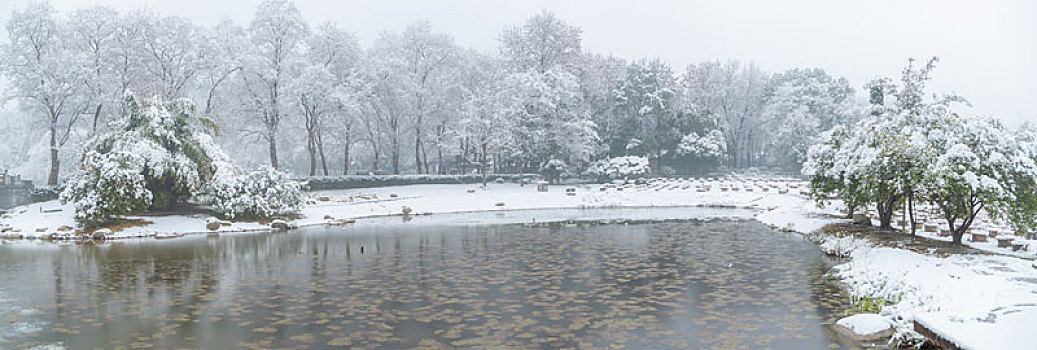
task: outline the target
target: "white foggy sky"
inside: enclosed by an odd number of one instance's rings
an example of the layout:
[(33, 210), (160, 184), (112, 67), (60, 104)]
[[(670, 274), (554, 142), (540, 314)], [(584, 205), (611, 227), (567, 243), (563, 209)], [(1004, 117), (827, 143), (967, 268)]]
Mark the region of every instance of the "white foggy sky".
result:
[[(877, 76), (897, 77), (908, 57), (940, 56), (941, 60), (931, 86), (933, 92), (954, 92), (967, 96), (976, 107), (971, 112), (1000, 116), (1012, 126), (1037, 117), (1037, 1), (911, 1), (876, 0), (860, 1), (742, 1), (574, 0), (567, 1), (525, 0), (520, 1), (466, 0), (433, 1), (423, 0), (299, 0), (295, 1), (311, 25), (327, 19), (358, 35), (365, 46), (382, 30), (398, 30), (417, 20), (429, 20), (435, 30), (453, 35), (459, 44), (485, 51), (496, 50), (498, 33), (507, 25), (516, 25), (535, 12), (545, 8), (584, 29), (584, 50), (632, 59), (660, 57), (681, 73), (687, 64), (706, 60), (731, 58), (755, 62), (770, 73), (796, 67), (822, 67), (832, 74), (848, 77), (858, 89), (867, 79)], [(159, 12), (179, 14), (209, 25), (225, 16), (245, 25), (254, 13), (257, 0), (97, 0), (91, 1), (51, 0), (59, 12), (94, 4), (107, 4), (123, 12), (145, 8)], [(0, 21), (5, 23), (13, 8), (24, 5), (27, 0), (0, 0)], [(3, 38), (6, 42), (6, 29), (0, 29)]]

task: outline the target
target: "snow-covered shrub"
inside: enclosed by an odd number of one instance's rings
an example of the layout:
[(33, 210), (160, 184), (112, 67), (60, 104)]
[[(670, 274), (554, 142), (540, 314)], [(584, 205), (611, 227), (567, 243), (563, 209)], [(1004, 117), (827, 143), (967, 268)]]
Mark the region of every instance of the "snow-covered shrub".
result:
[(158, 97), (139, 99), (127, 94), (124, 106), (128, 112), (123, 116), (111, 116), (104, 132), (90, 139), (80, 163), (81, 172), (70, 179), (61, 196), (61, 201), (74, 203), (76, 221), (85, 227), (99, 227), (122, 215), (140, 211), (168, 209), (192, 200), (207, 199), (222, 213), (242, 213), (249, 216), (264, 217), (281, 214), (299, 206), (302, 195), (298, 184), (287, 179), (287, 175), (269, 170), (263, 170), (244, 175), (206, 133), (217, 128), (211, 120), (196, 115), (193, 103), (187, 100), (165, 101)]
[(62, 202), (73, 202), (77, 222), (87, 227), (99, 226), (120, 215), (151, 209), (167, 209), (194, 197), (215, 171), (211, 157), (202, 146), (200, 139), (208, 137), (205, 132), (215, 128), (210, 120), (194, 115), (194, 104), (186, 100), (167, 101), (157, 98), (139, 100), (130, 94), (125, 99), (126, 115), (110, 117), (106, 130), (89, 141), (80, 163), (81, 172), (70, 179), (68, 185), (61, 195)]
[(718, 159), (727, 153), (727, 147), (726, 140), (722, 131), (715, 129), (701, 136), (697, 132), (692, 132), (682, 138), (679, 145), (678, 152), (679, 154), (692, 156), (705, 159)]
[(83, 156), (84, 172), (70, 179), (60, 198), (63, 202), (72, 202), (75, 211), (74, 218), (81, 225), (88, 227), (97, 227), (120, 215), (132, 212), (145, 210), (151, 205), (152, 193), (146, 187), (146, 176), (140, 170), (144, 161), (139, 155), (131, 152), (107, 153), (103, 154), (95, 151), (89, 151)]
[(650, 161), (646, 157), (630, 156), (624, 156), (600, 160), (592, 164), (585, 172), (585, 175), (602, 177), (612, 179), (634, 178), (646, 176), (651, 173)]
[(268, 167), (265, 167), (247, 174), (218, 174), (211, 183), (207, 191), (208, 202), (218, 215), (225, 218), (267, 218), (286, 215), (298, 210), (302, 205), (304, 201), (301, 184), (291, 180), (287, 174)]

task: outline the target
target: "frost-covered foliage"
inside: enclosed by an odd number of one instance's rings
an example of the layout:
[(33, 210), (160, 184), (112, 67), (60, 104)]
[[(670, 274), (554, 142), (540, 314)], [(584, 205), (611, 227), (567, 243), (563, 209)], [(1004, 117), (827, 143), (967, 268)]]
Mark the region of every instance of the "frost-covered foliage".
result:
[[(213, 158), (202, 143), (211, 142), (204, 133), (214, 127), (210, 120), (194, 116), (194, 105), (187, 100), (167, 101), (156, 98), (138, 99), (128, 94), (124, 101), (128, 112), (122, 117), (115, 116), (110, 119), (105, 132), (91, 139), (81, 161), (82, 172), (70, 180), (61, 197), (63, 201), (75, 203), (77, 222), (88, 227), (98, 226), (120, 215), (148, 209), (168, 209), (194, 196), (214, 174)], [(199, 142), (199, 135), (205, 135), (206, 139)]]
[(618, 179), (642, 177), (651, 174), (650, 162), (648, 158), (636, 156), (624, 156), (605, 159), (601, 160), (592, 164), (585, 172), (586, 175), (604, 177), (611, 179)]
[[(616, 91), (616, 111), (621, 114), (619, 129), (613, 135), (613, 140), (609, 140), (611, 148), (617, 150), (625, 148), (626, 153), (656, 157), (674, 149), (681, 136), (678, 126), (677, 97), (679, 91), (676, 79), (669, 66), (657, 59), (634, 62), (629, 66), (626, 78)], [(626, 147), (621, 147), (624, 142)]]
[(302, 205), (304, 201), (301, 184), (290, 179), (287, 174), (268, 167), (264, 167), (248, 174), (217, 176), (211, 183), (207, 191), (208, 201), (212, 208), (219, 216), (227, 218), (244, 218), (248, 219), (267, 218), (281, 216), (297, 211)]
[[(150, 210), (167, 210), (191, 200), (201, 199), (202, 194), (209, 193), (209, 199), (242, 204), (245, 200), (234, 198), (226, 191), (215, 191), (226, 188), (226, 183), (256, 181), (247, 188), (263, 188), (265, 198), (269, 203), (250, 201), (254, 212), (266, 213), (268, 208), (288, 207), (284, 203), (299, 203), (299, 185), (286, 180), (286, 175), (254, 174), (243, 176), (229, 158), (213, 141), (208, 132), (215, 130), (215, 125), (211, 120), (195, 115), (195, 105), (187, 100), (166, 101), (158, 97), (140, 99), (128, 94), (125, 98), (126, 115), (110, 117), (106, 131), (91, 139), (81, 161), (82, 171), (70, 180), (61, 197), (62, 201), (74, 203), (76, 222), (86, 227), (97, 227), (128, 213)], [(252, 195), (248, 199), (256, 198), (255, 190), (239, 196)]]
[(1030, 228), (1034, 226), (1035, 200), (1034, 184), (1037, 180), (1037, 167), (1023, 137), (1014, 135), (995, 120), (983, 117), (965, 117), (951, 111), (952, 102), (964, 101), (961, 97), (949, 96), (932, 100), (925, 98), (924, 86), (935, 63), (935, 58), (922, 69), (914, 69), (910, 64), (904, 71), (901, 84), (893, 84), (888, 78), (871, 83), (872, 115), (855, 124), (852, 129), (836, 128), (825, 135), (823, 142), (810, 148), (802, 173), (811, 178), (813, 197), (822, 202), (831, 195), (839, 195), (851, 208), (874, 204), (883, 227), (890, 227), (894, 210), (904, 208), (913, 220), (914, 202), (927, 201), (940, 209), (957, 244), (981, 210), (987, 209), (993, 216), (1011, 219), (1018, 228)]
[(516, 125), (513, 131), (522, 154), (533, 159), (563, 158), (571, 163), (588, 161), (597, 150), (598, 138), (595, 127), (582, 103), (579, 87), (576, 77), (571, 73), (555, 68), (543, 73), (534, 71), (510, 74), (504, 82), (508, 87), (507, 93), (514, 108), (508, 108), (514, 113), (509, 117), (514, 118)]
[(999, 121), (986, 117), (966, 118), (944, 112), (932, 120), (929, 141), (934, 155), (931, 165), (923, 171), (923, 188), (925, 197), (941, 209), (955, 235), (955, 241), (960, 243), (961, 236), (969, 228), (979, 211), (984, 209), (994, 217), (1011, 219), (1019, 230), (1034, 229), (1035, 219), (1034, 203), (1036, 199), (1037, 166), (1030, 154)]
[(692, 132), (682, 138), (679, 145), (678, 153), (704, 159), (718, 159), (724, 156), (727, 152), (727, 142), (722, 131), (713, 129), (701, 137), (697, 132)]
[(781, 163), (797, 166), (805, 160), (808, 147), (816, 142), (819, 134), (836, 126), (850, 124), (856, 121), (857, 109), (852, 98), (854, 91), (845, 78), (834, 79), (821, 69), (793, 69), (776, 75), (772, 79), (772, 87), (768, 95), (768, 102), (763, 112), (763, 117), (768, 127), (772, 131), (770, 144), (779, 158), (784, 158)]

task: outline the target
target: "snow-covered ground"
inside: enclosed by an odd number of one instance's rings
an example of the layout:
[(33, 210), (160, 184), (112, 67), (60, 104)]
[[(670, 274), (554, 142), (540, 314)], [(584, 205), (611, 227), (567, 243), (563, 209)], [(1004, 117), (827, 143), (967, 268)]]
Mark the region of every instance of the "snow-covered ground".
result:
[(965, 349), (1026, 349), (1034, 347), (1032, 332), (1037, 324), (1037, 270), (1030, 260), (1007, 256), (972, 254), (957, 254), (942, 258), (894, 248), (874, 247), (862, 244), (850, 253), (851, 261), (836, 267), (837, 274), (855, 295), (884, 298), (894, 304), (884, 307), (881, 313), (895, 320), (901, 331), (912, 330), (912, 321), (917, 321)]
[[(832, 218), (833, 211), (819, 209), (803, 195), (805, 182), (784, 179), (744, 179), (687, 180), (668, 180), (639, 185), (606, 185), (550, 186), (549, 192), (538, 192), (535, 184), (523, 186), (511, 183), (501, 184), (490, 183), (485, 189), (478, 185), (417, 185), (351, 190), (337, 190), (313, 192), (301, 212), (301, 217), (288, 223), (297, 227), (340, 224), (350, 220), (403, 214), (405, 206), (412, 215), (567, 208), (620, 208), (661, 207), (731, 207), (754, 210), (758, 220), (775, 227), (808, 233), (837, 220)], [(11, 209), (0, 221), (4, 238), (31, 238), (72, 236), (75, 224), (72, 217), (72, 207), (56, 201), (49, 201)], [(197, 234), (210, 232), (206, 227), (207, 215), (131, 216), (142, 221), (142, 225), (118, 229), (110, 235), (109, 239), (176, 234)], [(253, 222), (226, 222), (217, 232), (235, 232), (271, 230), (270, 225)], [(494, 223), (521, 223), (530, 218), (519, 216), (507, 216)], [(623, 217), (621, 212), (615, 219), (643, 219), (639, 217)], [(566, 188), (575, 188), (575, 195), (567, 195)]]

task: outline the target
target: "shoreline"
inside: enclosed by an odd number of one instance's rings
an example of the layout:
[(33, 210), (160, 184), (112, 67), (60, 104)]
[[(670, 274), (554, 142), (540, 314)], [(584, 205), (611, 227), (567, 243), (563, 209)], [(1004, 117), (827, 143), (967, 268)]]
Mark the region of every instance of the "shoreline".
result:
[[(608, 223), (638, 222), (622, 211), (663, 212), (648, 223), (675, 219), (667, 211), (687, 209), (742, 211), (744, 218), (755, 220), (776, 230), (796, 233), (808, 238), (826, 254), (845, 256), (847, 260), (831, 269), (828, 273), (839, 278), (845, 292), (852, 297), (882, 298), (890, 301), (880, 314), (895, 323), (898, 336), (913, 336), (911, 325), (917, 320), (932, 327), (932, 331), (964, 347), (991, 348), (1019, 343), (1018, 319), (1037, 321), (1037, 270), (1031, 267), (1032, 258), (974, 247), (970, 248), (990, 254), (978, 254), (919, 252), (904, 246), (875, 244), (865, 235), (846, 234), (845, 230), (832, 230), (830, 225), (850, 222), (841, 218), (836, 206), (822, 209), (793, 189), (803, 184), (764, 179), (722, 179), (718, 180), (672, 180), (643, 185), (577, 185), (576, 195), (568, 195), (560, 190), (552, 192), (535, 192), (535, 187), (501, 183), (480, 189), (469, 185), (415, 185), (354, 190), (336, 190), (312, 192), (298, 219), (287, 222), (288, 229), (346, 225), (379, 225), (377, 219), (444, 218), (460, 225), (529, 224), (529, 213), (547, 212), (556, 214), (552, 219), (535, 219), (538, 225), (561, 225), (575, 221), (557, 212), (618, 211)], [(205, 216), (130, 217), (152, 221), (151, 230), (136, 226), (109, 239), (146, 238), (160, 234), (163, 229), (192, 236), (220, 234), (248, 234), (281, 231), (268, 225), (257, 223), (232, 223), (215, 231), (205, 230)], [(38, 221), (24, 220), (21, 225), (45, 224), (52, 227), (72, 215), (66, 212), (45, 214), (47, 202), (20, 208), (28, 215), (28, 209), (39, 208)], [(479, 223), (463, 223), (465, 217), (478, 216), (484, 219), (495, 214), (504, 217), (503, 221), (492, 219)], [(48, 232), (38, 232), (20, 241), (40, 242), (39, 236)], [(946, 291), (954, 288), (964, 289), (959, 296)], [(920, 235), (920, 239), (943, 242), (937, 238)], [(8, 217), (0, 221), (8, 228), (12, 220)], [(898, 237), (911, 237), (902, 233), (889, 233)], [(983, 332), (969, 330), (985, 325)], [(593, 223), (604, 220), (589, 219), (581, 221)], [(968, 310), (956, 310), (968, 303)], [(1001, 339), (991, 344), (985, 340)]]

